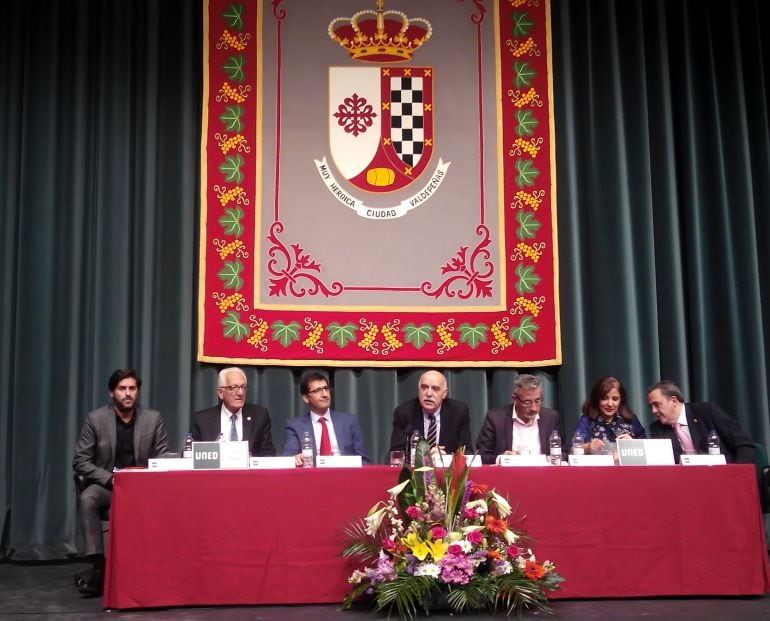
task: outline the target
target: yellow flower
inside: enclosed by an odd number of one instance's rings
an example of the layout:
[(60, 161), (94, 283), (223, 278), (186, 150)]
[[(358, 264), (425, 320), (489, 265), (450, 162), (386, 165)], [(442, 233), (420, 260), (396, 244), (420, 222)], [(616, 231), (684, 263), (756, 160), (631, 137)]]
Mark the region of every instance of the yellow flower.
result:
[(441, 559), (445, 554), (450, 544), (444, 542), (441, 538), (435, 541), (430, 541), (426, 543), (430, 549), (430, 553), (434, 560), (437, 561)]
[(401, 541), (411, 550), (413, 555), (420, 561), (424, 560), (430, 551), (428, 546), (425, 542), (421, 541), (415, 533), (410, 532), (406, 538)]

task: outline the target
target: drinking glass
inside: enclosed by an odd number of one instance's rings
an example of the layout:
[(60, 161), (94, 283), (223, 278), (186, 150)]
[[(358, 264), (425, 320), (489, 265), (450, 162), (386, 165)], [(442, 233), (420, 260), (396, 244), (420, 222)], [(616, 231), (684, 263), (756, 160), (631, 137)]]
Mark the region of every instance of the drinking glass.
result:
[(405, 452), (402, 450), (394, 450), (390, 452), (390, 466), (395, 467), (402, 467), (404, 463), (405, 457)]

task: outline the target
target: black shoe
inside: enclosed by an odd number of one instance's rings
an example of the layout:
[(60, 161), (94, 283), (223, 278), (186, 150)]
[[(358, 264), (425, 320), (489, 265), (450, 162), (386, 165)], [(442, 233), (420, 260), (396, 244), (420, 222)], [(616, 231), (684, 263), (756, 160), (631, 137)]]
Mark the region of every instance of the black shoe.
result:
[(103, 595), (103, 587), (104, 575), (103, 570), (95, 569), (92, 574), (79, 589), (80, 594), (86, 597), (97, 597)]

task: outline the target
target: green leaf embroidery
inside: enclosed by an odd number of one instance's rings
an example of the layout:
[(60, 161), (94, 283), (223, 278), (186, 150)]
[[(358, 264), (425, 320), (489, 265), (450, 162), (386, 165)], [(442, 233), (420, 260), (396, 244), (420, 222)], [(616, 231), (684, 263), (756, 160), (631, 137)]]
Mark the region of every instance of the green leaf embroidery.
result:
[(541, 223), (535, 219), (533, 212), (525, 211), (518, 211), (517, 220), (520, 226), (517, 229), (517, 237), (521, 240), (534, 238), (536, 233), (541, 226)]
[(460, 335), (460, 341), (465, 343), (474, 350), (478, 345), (487, 341), (487, 334), (489, 327), (483, 323), (479, 323), (474, 326), (468, 323), (463, 323), (458, 328)]
[(340, 348), (344, 348), (348, 343), (355, 341), (357, 328), (355, 324), (351, 322), (341, 325), (336, 322), (332, 322), (327, 326), (326, 330), (329, 336), (329, 340), (335, 342)]
[(295, 321), (287, 324), (280, 320), (272, 323), (272, 339), (279, 342), (286, 348), (293, 342), (299, 340), (301, 327), (300, 324)]
[(244, 113), (244, 109), (240, 106), (227, 106), (219, 118), (220, 120), (228, 131), (234, 131), (239, 133), (243, 130), (244, 125), (241, 119)]
[(537, 72), (531, 67), (530, 63), (523, 61), (517, 61), (514, 63), (513, 70), (515, 75), (514, 79), (514, 83), (517, 88), (527, 87), (531, 86), (533, 79), (537, 76)]
[(243, 5), (239, 3), (240, 4), (230, 4), (221, 15), (230, 27), (238, 30), (242, 30), (244, 25), (242, 16), (243, 12)]
[(245, 78), (243, 67), (245, 63), (245, 57), (240, 54), (236, 56), (229, 56), (227, 61), (222, 68), (225, 73), (233, 80), (237, 82), (243, 82)]
[(516, 341), (519, 346), (522, 346), (526, 343), (534, 343), (536, 340), (536, 331), (540, 328), (533, 320), (531, 316), (527, 315), (523, 317), (519, 326), (515, 327), (510, 330), (509, 338)]
[(529, 35), (534, 26), (534, 22), (532, 22), (526, 12), (521, 12), (515, 11), (512, 16), (512, 20), (514, 24), (512, 31), (515, 37), (520, 37)]
[(418, 327), (413, 322), (405, 325), (403, 330), (405, 337), (405, 342), (409, 342), (413, 344), (416, 349), (420, 349), (427, 343), (433, 341), (432, 333), (434, 329), (432, 325), (425, 323)]
[(240, 274), (243, 270), (243, 265), (240, 260), (237, 259), (232, 262), (226, 261), (223, 268), (218, 273), (219, 280), (222, 280), (226, 289), (232, 289), (239, 290), (243, 285), (243, 281), (240, 277)]
[(519, 109), (516, 112), (515, 116), (517, 121), (516, 134), (520, 137), (533, 135), (535, 130), (539, 124), (539, 120), (534, 115), (532, 111)]
[(534, 292), (534, 289), (539, 283), (541, 279), (535, 272), (533, 266), (526, 266), (522, 263), (519, 263), (516, 268), (515, 272), (519, 279), (515, 286), (516, 289), (519, 294), (530, 293)]
[(220, 321), (224, 328), (223, 335), (227, 338), (231, 338), (237, 342), (239, 342), (245, 338), (249, 332), (249, 327), (240, 322), (240, 314), (234, 311), (231, 311)]
[(222, 164), (218, 168), (220, 172), (224, 175), (227, 182), (231, 182), (240, 183), (243, 179), (244, 176), (240, 169), (245, 164), (243, 159), (239, 154), (234, 156), (227, 156)]
[(239, 206), (234, 208), (226, 208), (224, 215), (219, 218), (218, 223), (223, 227), (225, 235), (232, 235), (239, 239), (245, 230), (241, 223), (241, 220), (244, 216), (244, 212)]
[(515, 166), (518, 172), (516, 178), (516, 182), (519, 187), (533, 186), (536, 178), (539, 176), (540, 172), (534, 165), (533, 161), (529, 159), (517, 159)]

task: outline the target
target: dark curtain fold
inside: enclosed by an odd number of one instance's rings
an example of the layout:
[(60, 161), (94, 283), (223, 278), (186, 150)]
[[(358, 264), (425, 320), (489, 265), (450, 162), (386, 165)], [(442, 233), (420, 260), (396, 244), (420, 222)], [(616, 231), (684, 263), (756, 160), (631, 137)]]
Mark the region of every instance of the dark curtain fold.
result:
[[(37, 4), (11, 3), (0, 21), (0, 241), (0, 498), (1, 556), (22, 560), (59, 558), (75, 553), (75, 501), (69, 462), (84, 414), (108, 400), (106, 378), (116, 367), (135, 366), (143, 378), (142, 401), (163, 411), (174, 448), (180, 445), (192, 411), (215, 403), (216, 367), (196, 363), (199, 146), (201, 101), (202, 5), (188, 0), (51, 1)], [(764, 313), (770, 293), (770, 130), (769, 109), (770, 47), (768, 10), (762, 1), (553, 0), (552, 10), (563, 366), (537, 371), (544, 381), (546, 402), (561, 411), (570, 434), (586, 391), (599, 375), (614, 374), (626, 384), (633, 407), (647, 424), (646, 386), (663, 376), (679, 382), (690, 400), (718, 400), (759, 442), (770, 443), (768, 350), (770, 335)], [(393, 406), (415, 395), (420, 369), (330, 369), (336, 408), (357, 413), (375, 462), (385, 462)], [(301, 368), (248, 368), (251, 398), (271, 409), (274, 444), (282, 446), (284, 421), (304, 411), (298, 388)], [(514, 369), (449, 369), (450, 394), (469, 403), (475, 435), (487, 408), (509, 402)]]

